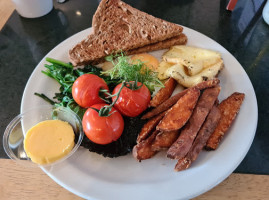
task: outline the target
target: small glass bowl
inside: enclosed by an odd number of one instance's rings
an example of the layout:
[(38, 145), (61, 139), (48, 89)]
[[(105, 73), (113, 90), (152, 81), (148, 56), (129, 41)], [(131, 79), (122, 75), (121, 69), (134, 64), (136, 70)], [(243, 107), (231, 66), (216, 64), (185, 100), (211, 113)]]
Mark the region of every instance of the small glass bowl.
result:
[[(63, 107), (55, 107), (50, 105), (38, 106), (40, 107), (33, 108), (17, 116), (10, 122), (5, 131), (3, 137), (3, 146), (5, 151), (10, 158), (16, 161), (20, 164), (30, 166), (43, 166), (41, 167), (51, 166), (59, 163), (65, 160), (73, 154), (77, 150), (81, 143), (84, 135), (80, 118), (74, 112), (67, 108)], [(57, 119), (68, 122), (73, 128), (75, 135), (75, 145), (71, 151), (71, 152), (62, 158), (52, 163), (41, 165), (32, 162), (30, 158), (27, 155), (24, 149), (24, 138), (28, 130), (40, 122), (46, 120), (50, 120), (52, 119)]]

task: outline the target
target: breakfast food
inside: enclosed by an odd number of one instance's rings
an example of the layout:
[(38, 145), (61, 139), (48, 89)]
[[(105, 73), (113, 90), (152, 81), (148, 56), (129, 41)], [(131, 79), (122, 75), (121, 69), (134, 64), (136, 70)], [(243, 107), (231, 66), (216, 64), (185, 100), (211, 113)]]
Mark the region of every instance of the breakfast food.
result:
[(182, 33), (179, 35), (174, 37), (158, 42), (151, 44), (146, 45), (135, 49), (128, 50), (127, 53), (129, 55), (137, 54), (147, 52), (149, 52), (162, 49), (167, 49), (174, 45), (185, 45), (187, 42), (187, 36), (183, 33)]
[(108, 116), (100, 116), (100, 112), (97, 111), (99, 110), (105, 106), (109, 106), (106, 104), (96, 104), (88, 108), (83, 117), (82, 122), (84, 132), (87, 137), (93, 142), (97, 144), (102, 144), (100, 145), (108, 144), (119, 139), (119, 138), (122, 134), (124, 126), (124, 121), (121, 115), (117, 110), (112, 107), (111, 111), (110, 111)]
[(190, 167), (191, 163), (195, 161), (197, 158), (200, 152), (201, 152), (210, 136), (215, 129), (221, 117), (221, 113), (216, 105), (214, 105), (211, 110), (206, 119), (206, 120), (198, 133), (189, 151), (185, 157), (178, 160), (178, 161), (175, 167), (175, 170), (178, 171), (184, 170)]
[[(174, 170), (178, 171), (188, 168), (204, 147), (209, 137), (213, 138), (211, 142), (216, 146), (222, 137), (224, 129), (227, 130), (239, 109), (238, 103), (234, 107), (227, 105), (223, 108), (217, 106), (220, 90), (219, 81), (216, 77), (223, 67), (223, 61), (220, 54), (215, 51), (182, 45), (187, 43), (187, 38), (181, 26), (159, 19), (138, 10), (119, 0), (102, 0), (92, 20), (93, 33), (70, 50), (69, 57), (72, 64), (63, 63), (62, 65), (72, 71), (67, 75), (67, 79), (63, 78), (63, 82), (56, 79), (62, 85), (61, 90), (65, 95), (56, 95), (62, 104), (80, 112), (83, 117), (83, 128), (87, 138), (83, 139), (82, 146), (90, 150), (106, 156), (113, 157), (124, 155), (132, 151), (134, 157), (139, 161), (151, 158), (160, 151), (167, 150), (167, 157), (178, 160)], [(82, 78), (88, 76), (105, 80), (97, 86), (95, 82), (84, 82), (84, 86), (76, 83)], [(165, 48), (170, 48), (163, 56), (161, 61), (146, 52)], [(178, 83), (187, 89), (172, 96)], [(87, 102), (93, 94), (100, 101)], [(58, 69), (61, 62), (57, 61), (54, 67)], [(221, 116), (226, 108), (229, 115)], [(83, 68), (72, 68), (81, 65), (87, 65)], [(53, 71), (46, 74), (53, 78)], [(73, 86), (73, 94), (68, 93)], [(98, 68), (91, 65), (99, 63)], [(73, 82), (64, 83), (71, 78)], [(161, 89), (155, 93), (156, 87)], [(89, 90), (88, 96), (83, 94)], [(80, 91), (77, 95), (74, 91)], [(108, 61), (101, 64), (104, 60)]]
[(218, 107), (221, 113), (221, 119), (217, 127), (214, 132), (210, 137), (205, 147), (208, 150), (215, 150), (218, 146), (225, 133), (226, 133), (229, 128), (234, 120), (237, 114), (238, 113), (244, 99), (245, 95), (242, 93), (235, 92), (230, 96), (226, 99), (220, 103)]
[[(160, 113), (165, 111), (175, 104), (178, 100), (186, 94), (188, 90), (193, 89), (191, 88), (184, 90), (181, 92), (171, 97), (155, 108), (148, 112), (142, 116), (142, 119), (148, 119)], [(215, 78), (208, 81), (205, 81), (200, 83), (195, 86), (194, 87), (200, 90), (201, 90), (212, 87), (213, 87), (220, 83), (219, 79)]]
[(104, 80), (96, 75), (92, 74), (85, 74), (76, 79), (72, 87), (72, 96), (77, 104), (84, 108), (87, 108), (95, 104), (102, 103), (104, 103), (104, 99), (103, 101), (99, 96), (99, 91), (101, 88), (103, 89), (110, 90)]
[(151, 147), (152, 149), (153, 150), (157, 152), (163, 150), (168, 149), (177, 139), (179, 135), (179, 131), (177, 130), (173, 131), (163, 131), (158, 133), (153, 142)]
[(160, 89), (155, 95), (150, 102), (150, 105), (151, 107), (155, 107), (161, 104), (169, 98), (172, 94), (177, 84), (175, 80), (173, 78), (169, 78), (165, 83), (163, 88)]
[(158, 59), (151, 55), (147, 53), (142, 53), (140, 54), (136, 54), (132, 56), (131, 55), (131, 60), (132, 64), (139, 64), (139, 62), (143, 62), (144, 65), (151, 70), (156, 71), (159, 65), (159, 63)]
[(155, 130), (148, 138), (142, 141), (133, 147), (132, 153), (134, 158), (135, 158), (139, 161), (151, 158), (152, 157), (158, 152), (152, 149), (152, 145), (154, 141), (156, 136), (158, 135), (159, 131), (157, 130)]
[[(101, 68), (91, 65), (84, 66), (83, 68), (75, 68), (69, 63), (65, 63), (61, 61), (50, 58), (45, 58), (50, 64), (45, 65), (46, 71), (41, 71), (49, 77), (54, 79), (61, 85), (59, 92), (51, 99), (42, 94), (34, 93), (55, 106), (63, 106), (74, 111), (82, 120), (87, 109), (79, 105), (80, 102), (86, 102), (90, 100), (85, 93), (94, 96), (99, 89), (98, 96), (108, 104), (98, 109), (91, 111), (97, 112), (100, 117), (96, 117), (93, 126), (87, 126), (87, 122), (91, 124), (93, 120), (89, 118), (85, 118), (84, 132), (86, 132), (89, 137), (84, 137), (81, 145), (90, 151), (95, 152), (106, 157), (116, 157), (125, 155), (131, 151), (136, 142), (137, 136), (145, 121), (140, 119), (141, 116), (135, 117), (127, 117), (122, 115), (125, 124), (114, 123), (110, 126), (105, 127), (101, 125), (100, 133), (101, 143), (108, 143), (105, 141), (112, 141), (108, 144), (96, 144), (97, 140), (92, 139), (92, 142), (89, 138), (96, 133), (93, 129), (99, 126), (106, 117), (113, 116), (113, 107), (117, 101), (111, 98), (118, 96), (123, 102), (123, 104), (119, 106), (125, 109), (122, 109), (120, 114), (126, 114), (125, 112), (131, 113), (138, 112), (138, 103), (135, 99), (144, 100), (140, 101), (139, 113), (148, 108), (148, 104), (152, 94), (147, 90), (154, 91), (154, 87), (161, 87), (162, 85), (157, 78), (157, 74), (151, 70), (146, 68), (142, 62), (133, 65), (131, 59), (123, 54), (119, 54), (117, 58), (110, 56), (114, 58), (113, 62), (116, 66), (112, 69), (104, 72)], [(104, 84), (88, 84), (91, 82), (85, 81), (81, 81), (80, 84), (73, 84), (82, 77), (90, 78), (97, 76), (107, 84), (109, 91)], [(117, 124), (124, 126), (122, 134), (117, 131), (114, 135), (121, 135), (115, 142), (115, 137), (109, 137)], [(117, 93), (111, 94), (117, 85), (119, 85), (122, 89), (132, 88), (133, 90), (127, 90), (124, 95), (120, 95), (121, 91), (114, 91)], [(73, 96), (72, 89), (76, 90), (80, 90), (81, 95), (78, 103), (75, 102)], [(130, 105), (124, 108), (124, 102), (126, 102), (130, 100), (137, 104)], [(142, 97), (147, 95), (147, 101), (143, 98)], [(143, 81), (143, 85), (140, 89), (141, 83), (138, 82)], [(89, 109), (93, 109), (94, 105), (92, 105)], [(94, 78), (95, 82), (99, 80)], [(150, 57), (148, 53), (146, 57)], [(119, 122), (119, 120), (115, 120), (115, 122)], [(99, 88), (100, 85), (104, 87)]]
[(175, 45), (177, 46), (172, 46), (163, 56), (163, 60), (169, 63), (176, 63), (181, 64), (185, 66), (189, 75), (192, 76), (196, 75), (204, 69), (210, 67), (215, 64), (220, 62), (223, 63), (220, 53), (211, 50), (194, 47), (190, 46), (180, 45)]
[(180, 84), (186, 87), (192, 87), (199, 83), (200, 83), (206, 80), (209, 80), (217, 76), (218, 72), (219, 73), (223, 66), (223, 63), (219, 63), (211, 67), (203, 69), (200, 73), (193, 76), (189, 76), (185, 71), (185, 67), (184, 66), (180, 64), (176, 64), (166, 70), (166, 74), (171, 77), (172, 77), (177, 80)]
[[(198, 155), (204, 147), (208, 148), (207, 145), (210, 144), (218, 145), (221, 138), (230, 126), (236, 115), (244, 98), (244, 94), (240, 93), (235, 93), (225, 100), (218, 106), (218, 97), (220, 92), (219, 79), (214, 79), (202, 82), (195, 86), (187, 89), (173, 96), (177, 96), (177, 103), (170, 105), (171, 107), (162, 110), (162, 114), (152, 118), (146, 123), (142, 130), (148, 130), (146, 133), (146, 137), (137, 136), (140, 138), (133, 150), (133, 156), (139, 161), (153, 157), (159, 151), (168, 149), (167, 152), (167, 157), (178, 160), (175, 166), (175, 171), (180, 171), (189, 168), (192, 162), (195, 161)], [(190, 109), (191, 113), (184, 126), (181, 125), (179, 129), (175, 129), (160, 130), (159, 126), (163, 123), (168, 116), (171, 119), (166, 122), (168, 123), (178, 119), (179, 112), (169, 116), (169, 111), (186, 97), (190, 96), (191, 91), (201, 91), (201, 95), (198, 95), (199, 99), (195, 105), (194, 109)], [(180, 106), (181, 111), (188, 107), (187, 103)], [(157, 109), (162, 105), (158, 105), (155, 109)], [(146, 129), (147, 125), (150, 125), (150, 128)], [(171, 96), (169, 100), (174, 99)], [(183, 110), (183, 116), (186, 114)], [(152, 126), (157, 124), (155, 128)]]
[(217, 76), (217, 75), (223, 67), (223, 60), (221, 59), (221, 55), (217, 52), (213, 51), (189, 46), (178, 45), (172, 47), (163, 55), (163, 59), (158, 70), (160, 79), (165, 79), (169, 77), (173, 77), (180, 84), (186, 87), (192, 87), (206, 80), (210, 80)]
[(166, 74), (166, 70), (173, 66), (174, 64), (175, 63), (170, 63), (162, 60), (160, 63), (159, 67), (158, 68), (158, 77), (160, 80), (164, 80), (169, 78), (170, 77)]
[(184, 126), (190, 117), (198, 99), (200, 94), (200, 92), (198, 89), (194, 88), (194, 89), (188, 91), (183, 97), (178, 100), (176, 104), (171, 107), (166, 113), (164, 117), (157, 126), (156, 129), (162, 131), (171, 131), (178, 130)]
[(41, 122), (31, 128), (26, 134), (24, 141), (24, 148), (27, 155), (34, 162), (41, 165), (51, 163), (62, 158), (66, 155), (73, 149), (74, 145), (75, 135), (72, 126), (66, 122), (59, 120), (48, 120)]
[(186, 125), (181, 131), (180, 135), (178, 138), (168, 150), (167, 153), (167, 157), (174, 159), (180, 159), (184, 157), (189, 151), (195, 138), (197, 134), (204, 122), (207, 116), (214, 104), (220, 92), (220, 88), (221, 87), (217, 86), (216, 87), (205, 89), (203, 93), (202, 93), (192, 114)]
[[(114, 106), (122, 115), (130, 117), (136, 117), (141, 114), (144, 110), (146, 110), (150, 101), (151, 97), (150, 91), (149, 90), (145, 85), (140, 82), (137, 82), (137, 88), (132, 88), (131, 84), (128, 84), (124, 87), (122, 83), (115, 87), (112, 93), (112, 95), (116, 95), (116, 93), (120, 93), (119, 94), (118, 96), (113, 96), (112, 99), (113, 102), (116, 102)], [(123, 87), (122, 90), (119, 88)]]
[(164, 112), (152, 118), (146, 122), (143, 126), (143, 127), (140, 132), (137, 138), (137, 143), (140, 143), (141, 141), (146, 139), (151, 133), (155, 128), (157, 125), (159, 123), (166, 113), (167, 112)]
[[(124, 127), (122, 135), (118, 134), (116, 137), (111, 139), (117, 141), (107, 144), (107, 142), (94, 143), (99, 134), (94, 135), (92, 141), (85, 137), (85, 139), (82, 143), (83, 146), (91, 151), (96, 152), (105, 156), (114, 157), (121, 155), (125, 155), (132, 150), (134, 157), (139, 161), (151, 158), (160, 151), (168, 149), (167, 156), (170, 158), (179, 159), (175, 169), (177, 171), (188, 168), (192, 162), (196, 159), (199, 153), (204, 146), (206, 140), (214, 130), (219, 119), (218, 112), (213, 105), (218, 103), (218, 95), (220, 91), (219, 79), (213, 77), (213, 79), (202, 82), (190, 88), (188, 88), (163, 101), (161, 97), (155, 102), (164, 101), (145, 114), (143, 118), (149, 121), (140, 120), (141, 115), (135, 118), (124, 117)], [(116, 64), (114, 68), (105, 72), (101, 72), (94, 68), (91, 69), (91, 73), (95, 73), (106, 80), (110, 90), (112, 91), (109, 83), (114, 80), (110, 75), (114, 76), (116, 82), (121, 78), (127, 75), (129, 81), (134, 73), (136, 78), (139, 74), (144, 76), (145, 71), (141, 70), (143, 66), (150, 63), (137, 62), (138, 60), (127, 59), (123, 54), (122, 59), (112, 63)], [(228, 128), (227, 121), (231, 122), (230, 119), (234, 119), (235, 115), (231, 113), (237, 113), (240, 108), (236, 107), (238, 102), (242, 103), (242, 100), (237, 102), (233, 107), (229, 99), (228, 108), (229, 116), (222, 127)], [(173, 91), (174, 85), (168, 82), (174, 79), (170, 78), (167, 82), (166, 87), (159, 91), (169, 96)], [(121, 92), (116, 92), (116, 96), (112, 96), (107, 91), (105, 93), (110, 100), (114, 99), (109, 107), (113, 110), (112, 106), (115, 105), (116, 97)], [(136, 83), (132, 81), (126, 84), (124, 77), (119, 88), (129, 87), (129, 84)], [(100, 106), (96, 111), (89, 108), (97, 116), (103, 108), (107, 109), (106, 106)], [(86, 71), (75, 71), (81, 69), (73, 69), (72, 73), (78, 74), (89, 73)], [(99, 116), (105, 120), (110, 116)], [(87, 124), (83, 129), (87, 133)], [(216, 138), (222, 138), (219, 132)], [(149, 103), (150, 98), (146, 98), (149, 100), (142, 100)], [(131, 74), (125, 73), (131, 69)], [(103, 130), (103, 124), (98, 129)], [(140, 83), (136, 82), (139, 90)], [(124, 95), (129, 98), (133, 95)], [(57, 61), (57, 67), (59, 67), (59, 61)], [(150, 66), (153, 70), (156, 67)], [(104, 141), (108, 137), (103, 137)], [(105, 95), (102, 99), (106, 100)], [(123, 111), (117, 110), (123, 114)], [(132, 65), (133, 62), (138, 64)], [(71, 74), (67, 74), (69, 78)], [(88, 117), (93, 121), (92, 117)], [(110, 131), (107, 131), (108, 136)], [(138, 74), (134, 70), (136, 69)], [(130, 107), (124, 107), (129, 109)]]
[[(159, 47), (164, 48), (161, 46), (168, 47), (163, 44), (175, 45), (177, 43), (185, 44), (187, 40), (185, 35), (181, 35), (183, 28), (180, 26), (157, 18), (138, 10), (119, 0), (102, 0), (99, 5), (92, 21), (93, 33), (70, 50), (69, 53), (70, 60), (74, 66), (82, 65), (92, 63), (97, 63), (103, 60), (105, 56), (122, 51), (136, 53), (142, 51), (137, 49), (143, 47), (145, 52), (150, 49), (149, 45), (154, 45), (153, 50), (159, 49)], [(163, 43), (157, 45), (158, 41)]]
[(158, 42), (151, 44), (145, 45), (145, 46), (134, 49), (128, 50), (127, 53), (129, 55), (136, 54), (140, 53), (153, 51), (163, 49), (167, 49), (174, 45), (183, 45), (187, 43), (187, 36), (183, 33), (182, 33), (179, 35), (174, 37)]

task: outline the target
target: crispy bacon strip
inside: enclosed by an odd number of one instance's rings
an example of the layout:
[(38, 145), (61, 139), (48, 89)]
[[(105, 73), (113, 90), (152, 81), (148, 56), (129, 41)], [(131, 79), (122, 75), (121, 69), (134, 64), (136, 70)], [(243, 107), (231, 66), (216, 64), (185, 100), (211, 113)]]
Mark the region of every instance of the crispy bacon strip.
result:
[(221, 117), (221, 115), (220, 111), (216, 105), (214, 105), (211, 110), (207, 117), (205, 122), (202, 127), (198, 133), (196, 138), (190, 150), (186, 156), (178, 161), (175, 167), (175, 171), (179, 171), (184, 170), (190, 167), (191, 163), (196, 160), (199, 154), (202, 150), (211, 134), (213, 133), (219, 122)]
[(161, 88), (152, 99), (150, 102), (150, 106), (152, 107), (156, 107), (162, 103), (169, 98), (172, 94), (177, 84), (177, 81), (175, 79), (171, 78), (170, 78), (165, 82), (164, 87), (165, 88)]
[(221, 140), (231, 125), (236, 116), (239, 111), (245, 96), (245, 94), (236, 92), (230, 96), (226, 99), (221, 102), (218, 107), (220, 109), (221, 115), (221, 119), (217, 127), (214, 132), (210, 137), (205, 147), (208, 150), (215, 150), (218, 146)]
[(171, 158), (172, 159), (180, 159), (184, 158), (189, 151), (196, 136), (201, 127), (205, 120), (209, 112), (213, 106), (219, 94), (220, 90), (220, 86), (215, 86), (217, 87), (205, 89), (202, 94), (193, 112), (193, 113), (188, 122), (184, 128), (181, 132), (180, 135), (176, 141), (169, 149), (167, 152), (167, 157)]
[(202, 90), (208, 88), (213, 87), (219, 84), (219, 79), (215, 78), (210, 80), (202, 82), (191, 88), (184, 90), (181, 92), (171, 97), (155, 108), (148, 112), (144, 115), (143, 115), (141, 119), (148, 119), (162, 112), (167, 110), (175, 104), (180, 98), (186, 94), (188, 90), (195, 88)]
[(152, 144), (152, 150), (156, 151), (160, 151), (168, 148), (175, 142), (178, 137), (179, 133), (179, 131), (171, 131), (169, 132), (162, 132), (158, 133), (158, 134)]
[(157, 125), (161, 120), (164, 117), (165, 113), (165, 112), (162, 113), (148, 120), (147, 123), (145, 123), (139, 134), (137, 138), (137, 143), (139, 143), (148, 137), (153, 130), (154, 130)]
[(179, 99), (177, 103), (171, 108), (167, 111), (165, 116), (164, 117), (157, 126), (156, 129), (162, 131), (173, 131), (178, 130), (182, 127), (183, 127), (190, 117), (199, 97), (200, 93), (199, 89), (194, 88), (193, 89), (188, 91), (183, 97)]
[(157, 152), (153, 150), (152, 150), (151, 146), (156, 136), (159, 132), (160, 131), (155, 130), (148, 138), (139, 143), (133, 147), (133, 151), (132, 151), (134, 158), (135, 158), (140, 161), (143, 160), (148, 159), (154, 156)]

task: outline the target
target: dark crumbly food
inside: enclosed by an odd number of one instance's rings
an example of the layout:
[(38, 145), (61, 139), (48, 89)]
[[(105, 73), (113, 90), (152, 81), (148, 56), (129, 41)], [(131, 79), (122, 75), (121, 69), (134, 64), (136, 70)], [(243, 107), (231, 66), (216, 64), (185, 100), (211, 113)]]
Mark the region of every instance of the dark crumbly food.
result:
[(138, 135), (146, 120), (141, 120), (141, 116), (137, 116), (139, 117), (128, 118), (130, 117), (124, 117), (124, 129), (123, 133), (120, 138), (116, 141), (106, 145), (102, 145), (96, 144), (92, 142), (85, 136), (81, 144), (81, 146), (82, 146), (92, 152), (95, 152), (104, 156), (105, 157), (110, 157), (110, 158), (122, 156), (127, 154), (131, 152), (133, 148), (136, 144), (136, 140)]

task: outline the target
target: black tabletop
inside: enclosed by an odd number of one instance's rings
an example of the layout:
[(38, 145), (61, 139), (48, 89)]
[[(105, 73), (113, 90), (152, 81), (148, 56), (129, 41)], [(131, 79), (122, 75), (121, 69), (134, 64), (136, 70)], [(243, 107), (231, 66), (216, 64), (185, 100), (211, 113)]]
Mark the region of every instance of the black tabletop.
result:
[[(269, 26), (264, 22), (261, 14), (265, 1), (261, 0), (251, 0), (249, 1), (239, 0), (233, 12), (227, 11), (226, 7), (229, 0), (129, 0), (123, 0), (127, 3), (138, 9), (160, 18), (189, 27), (206, 35), (225, 47), (228, 51), (232, 53), (241, 64), (251, 80), (255, 90), (258, 102), (259, 111), (258, 116), (259, 116), (258, 125), (254, 141), (247, 155), (243, 161), (235, 171), (240, 173), (269, 174), (269, 125), (268, 120), (269, 106)], [(27, 81), (35, 67), (44, 56), (53, 48), (61, 42), (72, 35), (91, 26), (92, 17), (99, 3), (99, 0), (70, 0), (62, 4), (54, 2), (54, 8), (48, 15), (34, 19), (21, 18), (15, 10), (3, 28), (0, 33), (0, 106), (1, 110), (0, 115), (0, 131), (3, 135), (5, 129), (8, 124), (20, 111), (20, 107), (23, 91)], [(1, 135), (0, 158), (7, 158), (2, 146), (2, 137)]]

